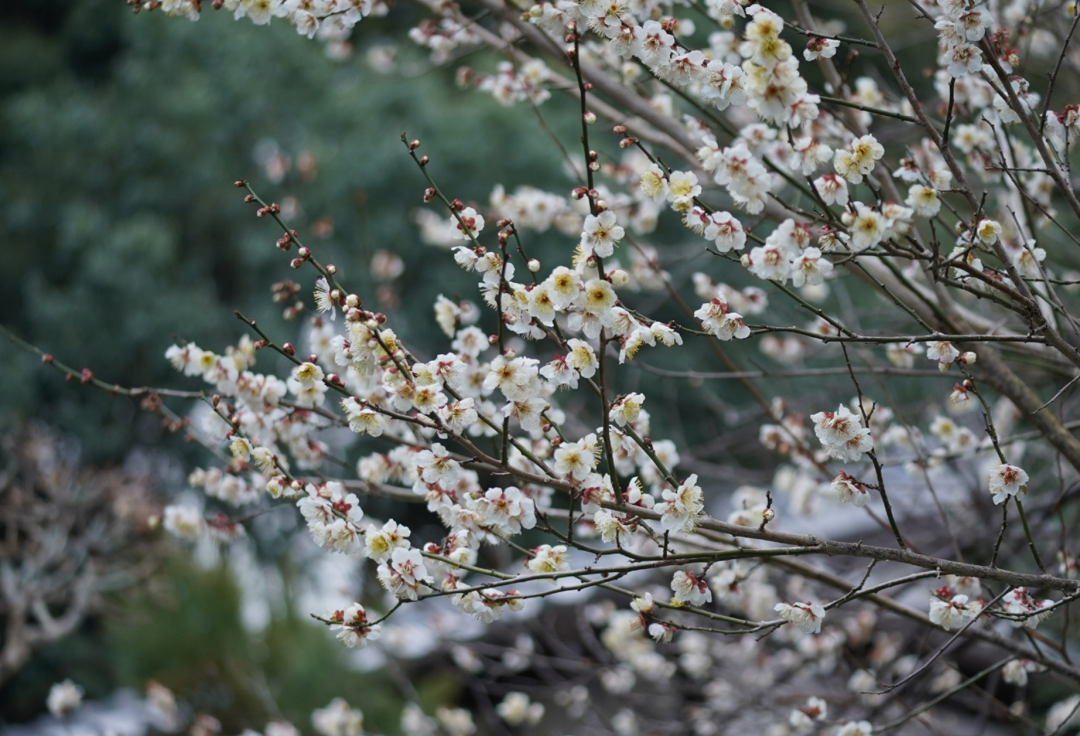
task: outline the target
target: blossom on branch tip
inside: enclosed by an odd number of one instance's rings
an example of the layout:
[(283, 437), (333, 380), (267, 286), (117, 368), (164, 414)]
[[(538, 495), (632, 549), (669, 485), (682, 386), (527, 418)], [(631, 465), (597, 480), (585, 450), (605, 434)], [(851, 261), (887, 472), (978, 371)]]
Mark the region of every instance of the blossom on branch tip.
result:
[(802, 632), (815, 634), (820, 633), (822, 622), (826, 614), (825, 610), (820, 604), (812, 602), (799, 602), (791, 604), (781, 602), (776, 604), (774, 608), (781, 619), (794, 625)]

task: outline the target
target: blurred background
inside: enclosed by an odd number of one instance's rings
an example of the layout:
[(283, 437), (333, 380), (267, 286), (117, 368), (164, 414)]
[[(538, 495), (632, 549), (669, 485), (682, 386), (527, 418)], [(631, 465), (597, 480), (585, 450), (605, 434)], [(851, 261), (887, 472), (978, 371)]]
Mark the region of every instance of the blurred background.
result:
[[(64, 362), (124, 386), (201, 387), (171, 370), (163, 352), (179, 339), (219, 352), (246, 333), (231, 312), (239, 309), (282, 340), (295, 340), (304, 315), (290, 323), (270, 297), (272, 284), (294, 277), (306, 299), (314, 285), (307, 272), (291, 272), (272, 223), (256, 218), (233, 181), (246, 178), (265, 200), (281, 203), (284, 216), (369, 307), (388, 313), (398, 334), (411, 344), (447, 346), (431, 311), (436, 294), (479, 302), (474, 278), (453, 267), (446, 252), (424, 243), (415, 219), (425, 184), (398, 137), (420, 138), (439, 184), (450, 195), (485, 209), (493, 187), (529, 185), (564, 196), (576, 185), (560, 150), (578, 147), (577, 101), (557, 95), (540, 106), (503, 107), (490, 95), (460, 91), (454, 73), (463, 63), (490, 74), (499, 60), (487, 52), (462, 51), (452, 64), (434, 64), (405, 35), (421, 19), (412, 5), (394, 6), (386, 17), (365, 19), (350, 44), (325, 45), (304, 39), (282, 21), (262, 28), (207, 10), (197, 24), (151, 12), (135, 15), (119, 0), (3, 0), (0, 14), (0, 324)], [(323, 561), (292, 514), (283, 511), (260, 519), (248, 545), (180, 550), (149, 524), (165, 504), (184, 496), (189, 469), (212, 462), (203, 449), (181, 443), (133, 400), (66, 383), (33, 355), (0, 340), (0, 560), (7, 623), (0, 672), (0, 732), (44, 733), (54, 726), (41, 719), (51, 684), (71, 677), (108, 713), (142, 713), (125, 698), (161, 687), (181, 694), (180, 711), (211, 714), (224, 734), (283, 718), (310, 732), (310, 713), (338, 693), (363, 710), (368, 729), (399, 734), (404, 701), (477, 707), (505, 692), (471, 690), (449, 666), (473, 667), (476, 650), (432, 649), (427, 620), (412, 628), (417, 659), (406, 670), (372, 652), (352, 657), (308, 613), (324, 613), (330, 594), (360, 596), (372, 582), (354, 563)], [(763, 413), (737, 382), (669, 380), (635, 366), (626, 371), (619, 393), (649, 383), (664, 399), (651, 406), (654, 436), (676, 440), (687, 472), (704, 473), (725, 488), (771, 481), (776, 465), (756, 440)], [(690, 295), (693, 272), (716, 270), (669, 214), (645, 240), (656, 248), (674, 286)], [(730, 353), (742, 370), (815, 366), (815, 348), (780, 343), (767, 350), (741, 345)], [(825, 298), (856, 325), (869, 324), (890, 305), (861, 303), (861, 286), (839, 279)], [(823, 395), (851, 397), (846, 375), (791, 379), (784, 390), (810, 407)], [(725, 370), (712, 353), (694, 346), (673, 359), (657, 349), (640, 362), (659, 369)], [(530, 255), (567, 262), (575, 240), (553, 231), (528, 235)], [(507, 631), (489, 633), (491, 660), (509, 683), (520, 670), (504, 652), (528, 647)], [(559, 616), (537, 624), (555, 649), (581, 633)], [(638, 307), (660, 319), (684, 318), (660, 291), (642, 296)], [(889, 401), (900, 408), (912, 404), (923, 383), (914, 378), (891, 380)], [(371, 513), (421, 527), (430, 521), (409, 511), (373, 503)], [(35, 617), (12, 602), (30, 598), (28, 590), (60, 602)], [(622, 161), (617, 138), (605, 131), (595, 141), (603, 161)], [(794, 306), (774, 302), (769, 318), (778, 324), (807, 322)], [(917, 35), (898, 46), (933, 59), (933, 38)], [(597, 652), (586, 649), (563, 654), (584, 672)], [(873, 80), (875, 62), (845, 61)], [(466, 640), (478, 631), (466, 625), (448, 638)]]

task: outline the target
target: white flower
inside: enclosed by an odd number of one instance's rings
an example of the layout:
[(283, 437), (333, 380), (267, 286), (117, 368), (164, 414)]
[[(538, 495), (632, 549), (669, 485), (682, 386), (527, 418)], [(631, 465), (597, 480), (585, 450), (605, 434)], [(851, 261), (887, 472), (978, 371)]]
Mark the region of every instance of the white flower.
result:
[(335, 623), (333, 627), (337, 632), (336, 636), (349, 648), (364, 649), (373, 641), (380, 638), (381, 626), (377, 624), (372, 626), (368, 624), (366, 611), (360, 603), (353, 603), (345, 611), (333, 611), (328, 618)]
[(1027, 489), (1026, 484), (1029, 479), (1028, 474), (1022, 469), (1016, 466), (1008, 464), (1001, 464), (990, 470), (989, 475), (989, 489), (993, 496), (994, 504), (1002, 504), (1010, 497), (1016, 496), (1021, 493), (1026, 493)]
[(316, 288), (314, 295), (317, 311), (321, 313), (326, 312), (330, 312), (332, 321), (336, 320), (336, 314), (335, 303), (330, 294), (331, 290), (329, 283), (325, 277), (320, 277), (316, 282)]
[(710, 332), (720, 340), (727, 341), (733, 338), (744, 339), (750, 335), (750, 328), (745, 324), (741, 315), (728, 310), (728, 303), (718, 298), (714, 298), (709, 302), (704, 304), (693, 315), (701, 321), (704, 328)]
[(663, 496), (664, 502), (656, 505), (656, 510), (662, 513), (661, 526), (667, 531), (683, 531), (687, 533), (692, 533), (698, 522), (703, 515), (704, 502), (702, 489), (697, 484), (698, 475), (692, 474), (675, 490), (663, 490)]
[(822, 622), (826, 612), (820, 604), (811, 602), (798, 602), (793, 604), (777, 603), (774, 608), (781, 619), (793, 624), (801, 631), (805, 633), (820, 633)]
[(534, 556), (527, 561), (526, 565), (529, 570), (535, 573), (551, 573), (569, 570), (569, 557), (566, 545), (553, 546), (545, 544), (533, 550)]
[(832, 481), (830, 488), (835, 497), (842, 503), (849, 503), (857, 507), (865, 506), (870, 500), (870, 495), (865, 486), (847, 474), (841, 471), (840, 475)]
[(909, 189), (908, 196), (905, 203), (913, 209), (914, 213), (920, 216), (930, 218), (934, 217), (940, 210), (942, 204), (940, 199), (936, 190), (930, 187), (916, 184)]
[(827, 275), (833, 271), (834, 265), (827, 259), (823, 258), (820, 249), (811, 247), (806, 249), (794, 262), (791, 276), (793, 286), (800, 287), (807, 285), (814, 286), (822, 283)]
[(835, 736), (871, 736), (873, 733), (873, 725), (869, 722), (864, 720), (862, 721), (845, 721), (837, 730)]
[(481, 231), (485, 225), (485, 221), (483, 217), (477, 213), (475, 209), (471, 207), (467, 207), (459, 213), (460, 223), (457, 217), (451, 216), (451, 225), (453, 228), (453, 237), (457, 240), (467, 240), (474, 239)]
[(63, 718), (80, 707), (82, 701), (83, 689), (66, 678), (63, 682), (54, 684), (50, 690), (46, 701), (48, 710), (57, 718)]
[(712, 593), (704, 579), (699, 579), (692, 573), (677, 571), (674, 575), (670, 585), (674, 595), (674, 600), (679, 603), (688, 603), (694, 606), (700, 606), (712, 600)]
[(191, 541), (198, 540), (206, 530), (206, 524), (204, 518), (198, 509), (188, 506), (169, 505), (164, 509), (164, 528), (179, 539)]
[(427, 572), (422, 554), (419, 550), (398, 548), (394, 550), (389, 563), (379, 566), (378, 571), (378, 577), (381, 584), (388, 590), (400, 599), (419, 600), (419, 586), (423, 583), (432, 584), (434, 579)]
[(808, 61), (812, 61), (821, 58), (828, 59), (834, 56), (839, 45), (839, 41), (834, 39), (828, 39), (820, 37), (812, 37), (807, 43), (803, 53), (804, 59)]
[(955, 361), (960, 357), (960, 352), (948, 341), (932, 341), (927, 344), (926, 354), (927, 358), (938, 361), (941, 368), (946, 369)]
[(554, 452), (555, 463), (554, 470), (558, 475), (571, 477), (576, 481), (583, 481), (590, 474), (597, 463), (595, 435), (591, 434), (577, 442), (561, 444)]
[(594, 376), (599, 368), (599, 361), (591, 345), (583, 340), (572, 338), (567, 343), (569, 351), (565, 359), (566, 364), (574, 369), (584, 378), (590, 378)]
[(655, 164), (651, 164), (640, 176), (640, 184), (642, 193), (646, 196), (657, 202), (662, 202), (668, 197), (669, 189), (667, 178), (659, 165)]
[(953, 596), (949, 601), (937, 596), (930, 598), (929, 615), (930, 621), (948, 631), (959, 629), (977, 616), (982, 610), (981, 604), (977, 602), (969, 602), (969, 596), (960, 594)]
[(585, 244), (592, 253), (600, 257), (608, 257), (612, 255), (615, 247), (625, 234), (624, 228), (618, 225), (616, 216), (614, 212), (609, 210), (601, 212), (598, 216), (590, 215), (586, 217), (582, 239)]
[(496, 707), (497, 714), (510, 726), (516, 726), (525, 725), (534, 726), (543, 718), (545, 707), (539, 703), (532, 703), (526, 694), (519, 692), (510, 692), (505, 697)]
[(600, 509), (593, 514), (593, 522), (603, 541), (607, 543), (617, 543), (624, 544), (632, 537), (633, 529), (625, 519), (605, 509)]
[(336, 698), (324, 708), (315, 710), (312, 714), (312, 724), (316, 732), (321, 736), (360, 736), (363, 732), (363, 713), (358, 709), (352, 709), (344, 698)]
[(611, 407), (610, 412), (610, 420), (621, 426), (635, 422), (640, 414), (641, 406), (645, 399), (644, 395), (639, 393), (631, 393), (615, 402)]
[(408, 549), (410, 545), (409, 538), (412, 532), (409, 528), (391, 519), (380, 528), (369, 523), (365, 533), (365, 549), (367, 556), (381, 563), (387, 562), (396, 549)]

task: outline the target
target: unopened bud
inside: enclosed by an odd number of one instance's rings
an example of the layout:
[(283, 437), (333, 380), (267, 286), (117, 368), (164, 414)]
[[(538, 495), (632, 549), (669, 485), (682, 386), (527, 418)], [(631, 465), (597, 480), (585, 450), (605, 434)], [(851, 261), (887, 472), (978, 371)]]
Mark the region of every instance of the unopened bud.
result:
[(613, 132), (617, 135), (625, 135), (627, 131), (626, 126), (620, 124), (613, 127)]
[(420, 158), (419, 163), (421, 166), (425, 166), (429, 163), (430, 159), (427, 155), (425, 155)]
[(598, 263), (598, 258), (594, 255), (590, 255), (586, 261), (586, 265), (591, 268), (596, 268)]
[(335, 385), (341, 385), (342, 382), (337, 374), (332, 373), (327, 376), (327, 380), (330, 384)]
[(587, 125), (591, 125), (595, 123), (597, 119), (596, 114), (588, 110), (583, 116), (583, 120)]
[(504, 218), (497, 221), (496, 224), (496, 228), (506, 228), (512, 224), (512, 219)]
[(965, 379), (962, 385), (965, 390), (970, 390), (974, 389), (974, 383), (969, 379)]
[(253, 195), (249, 193), (244, 198), (244, 203), (251, 203), (255, 201), (254, 195)]
[(326, 264), (325, 270), (328, 275), (335, 275), (337, 272), (337, 267), (333, 264)]
[(360, 307), (361, 301), (356, 294), (349, 294), (345, 300), (345, 304), (349, 309)]
[(498, 336), (494, 334), (490, 334), (488, 338), (489, 345), (494, 345), (498, 343)]
[(306, 260), (310, 258), (311, 254), (310, 249), (305, 246), (303, 246), (298, 249), (298, 256), (302, 259)]
[(624, 269), (616, 269), (609, 275), (610, 283), (616, 287), (623, 287), (629, 280), (629, 275)]
[(740, 258), (740, 263), (743, 267), (748, 268), (751, 266), (751, 262), (750, 258), (748, 254), (743, 254)]
[(304, 261), (300, 258), (295, 258), (290, 262), (290, 266), (294, 269), (300, 269), (303, 265)]
[(451, 203), (451, 207), (458, 212), (463, 211), (465, 207), (463, 202), (458, 199), (454, 199)]
[(975, 363), (977, 359), (976, 353), (972, 351), (967, 351), (962, 354), (959, 358), (962, 363), (967, 365), (971, 365)]
[(219, 394), (214, 394), (211, 401), (213, 408), (217, 408), (220, 402), (221, 398)]
[(245, 181), (243, 180), (238, 180), (234, 182), (234, 186), (238, 187), (239, 188), (244, 188), (245, 186)]
[(420, 147), (420, 141), (417, 139), (413, 139), (415, 140), (410, 141), (408, 145), (409, 150), (411, 151), (415, 150)]
[(330, 293), (330, 298), (335, 302), (340, 302), (341, 298), (341, 293), (339, 289), (333, 289)]
[(53, 364), (54, 358), (51, 354), (47, 354), (47, 353), (42, 355), (41, 359), (42, 363), (47, 364)]
[(295, 349), (292, 344), (287, 342), (282, 347), (282, 351), (286, 354), (290, 356), (295, 356)]
[(317, 364), (318, 362), (318, 356), (314, 354), (309, 354), (307, 361), (313, 364)]
[(621, 139), (619, 145), (621, 149), (625, 149), (631, 147), (637, 143), (638, 139), (631, 137), (628, 137)]
[(83, 368), (81, 372), (81, 381), (84, 385), (90, 383), (93, 379), (93, 374), (91, 370), (87, 368)]
[(541, 262), (537, 259), (533, 258), (528, 260), (527, 266), (529, 271), (533, 273), (537, 273), (541, 267)]
[(574, 189), (571, 195), (574, 200), (579, 200), (585, 197), (587, 191), (584, 187), (580, 187)]
[(600, 171), (601, 166), (598, 161), (593, 161), (588, 164), (589, 171), (596, 172)]
[(423, 196), (423, 201), (426, 203), (430, 203), (435, 199), (436, 195), (436, 189), (428, 187), (430, 188), (425, 189)]
[(598, 199), (595, 203), (596, 207), (598, 211), (604, 211), (608, 209), (608, 203), (602, 199)]
[(762, 511), (762, 516), (763, 522), (768, 522), (772, 521), (775, 517), (775, 512), (772, 508), (768, 508)]
[(268, 343), (266, 339), (260, 339), (253, 344), (253, 349), (257, 351), (267, 347)]

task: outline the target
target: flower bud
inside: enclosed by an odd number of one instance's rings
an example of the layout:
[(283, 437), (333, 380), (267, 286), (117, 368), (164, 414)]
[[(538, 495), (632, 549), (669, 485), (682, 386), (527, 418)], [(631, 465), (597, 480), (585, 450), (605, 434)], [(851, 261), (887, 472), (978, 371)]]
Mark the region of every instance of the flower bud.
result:
[(236, 180), (233, 185), (239, 188), (244, 188), (245, 186), (245, 181), (243, 180)]
[(325, 270), (328, 275), (335, 275), (337, 272), (337, 267), (333, 264), (326, 264)]
[(346, 307), (351, 308), (349, 309), (360, 307), (361, 301), (356, 294), (349, 294), (346, 298), (345, 303)]
[(408, 145), (409, 150), (411, 151), (415, 150), (420, 147), (420, 143), (418, 139), (413, 139), (415, 140), (410, 141)]
[(282, 347), (282, 351), (286, 354), (290, 356), (295, 356), (295, 349), (292, 344), (287, 342)]
[(494, 345), (498, 343), (498, 336), (494, 334), (490, 334), (488, 338), (489, 345)]
[(740, 263), (743, 267), (748, 268), (752, 265), (748, 254), (743, 254), (740, 258)]
[(340, 302), (342, 296), (340, 290), (335, 288), (331, 291), (329, 295), (331, 299), (335, 302)]
[(586, 265), (591, 268), (596, 268), (598, 263), (598, 258), (594, 255), (590, 255), (586, 261)]
[(625, 135), (627, 131), (626, 125), (619, 125), (614, 126), (613, 131), (616, 135)]
[(301, 258), (295, 258), (290, 262), (290, 266), (294, 269), (298, 269), (302, 267), (304, 262)]
[(436, 195), (436, 190), (430, 187), (425, 190), (423, 196), (423, 201), (426, 203), (430, 203), (435, 199)]
[(537, 259), (533, 258), (528, 260), (527, 266), (529, 271), (533, 273), (537, 273), (541, 267), (541, 262)]
[(596, 114), (588, 110), (583, 116), (583, 120), (587, 125), (591, 125), (595, 123), (597, 119)]
[(967, 351), (962, 354), (959, 358), (960, 362), (966, 365), (971, 365), (975, 363), (977, 359), (976, 353), (972, 351)]
[(598, 161), (593, 161), (588, 164), (589, 170), (593, 172), (598, 172), (601, 167)]
[(617, 269), (610, 273), (609, 278), (611, 284), (616, 287), (623, 287), (629, 280), (629, 275), (624, 269)]
[(54, 358), (51, 354), (47, 354), (47, 353), (42, 355), (41, 359), (42, 363), (47, 364), (53, 364)]
[(309, 354), (307, 361), (313, 364), (317, 364), (318, 362), (318, 356), (314, 354)]
[(254, 195), (253, 195), (249, 193), (244, 198), (244, 203), (251, 203), (255, 201)]
[(430, 161), (429, 156), (425, 155), (420, 158), (419, 163), (422, 167), (427, 165)]
[(771, 508), (767, 508), (762, 512), (762, 516), (763, 522), (767, 523), (771, 521), (775, 518), (775, 511)]

